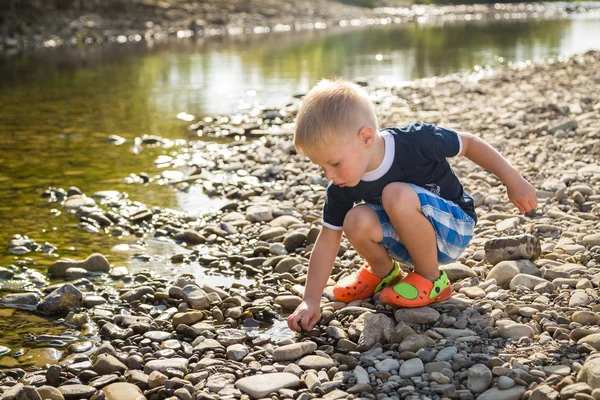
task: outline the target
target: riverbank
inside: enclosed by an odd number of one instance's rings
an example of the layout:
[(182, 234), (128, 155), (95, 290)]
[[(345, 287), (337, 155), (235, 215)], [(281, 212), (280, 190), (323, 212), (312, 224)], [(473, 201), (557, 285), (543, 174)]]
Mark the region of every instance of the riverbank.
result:
[(88, 45), (110, 42), (120, 43), (145, 40), (149, 41), (169, 37), (181, 37), (248, 34), (263, 34), (269, 32), (320, 29), (336, 26), (359, 26), (408, 22), (538, 18), (559, 18), (568, 14), (585, 12), (598, 8), (598, 3), (518, 4), (435, 6), (414, 5), (407, 7), (364, 8), (351, 6), (332, 1), (311, 0), (300, 3), (289, 1), (254, 0), (231, 2), (224, 6), (222, 1), (213, 1), (146, 4), (135, 2), (121, 9), (92, 12), (80, 11), (47, 11), (6, 17), (7, 21), (0, 31), (0, 51), (11, 52), (26, 48), (55, 47), (65, 45)]
[[(229, 199), (219, 212), (200, 217), (133, 202), (123, 193), (106, 191), (87, 196), (77, 189), (49, 189), (44, 195), (56, 211), (73, 212), (80, 229), (139, 241), (128, 247), (137, 261), (151, 263), (150, 243), (167, 243), (177, 250), (166, 264), (176, 278), (169, 280), (150, 271), (133, 273), (97, 254), (78, 262), (59, 260), (48, 269), (50, 278), (69, 283), (50, 286), (40, 274), (16, 264), (0, 271), (0, 280), (22, 277), (24, 285), (1, 299), (0, 318), (13, 318), (16, 308), (28, 309), (62, 324), (66, 332), (31, 337), (32, 349), (0, 347), (0, 399), (26, 398), (102, 398), (123, 400), (144, 397), (151, 399), (173, 396), (179, 399), (262, 398), (276, 392), (276, 398), (432, 398), (488, 399), (597, 398), (600, 393), (598, 353), (600, 349), (600, 164), (600, 99), (595, 89), (600, 81), (600, 52), (590, 52), (564, 60), (416, 81), (402, 87), (370, 89), (384, 125), (423, 120), (476, 133), (498, 148), (538, 190), (540, 204), (536, 212), (520, 216), (507, 198), (501, 181), (466, 160), (452, 160), (453, 167), (477, 202), (478, 224), (474, 241), (456, 263), (445, 267), (456, 293), (450, 301), (416, 310), (394, 310), (373, 299), (347, 304), (331, 301), (330, 286), (322, 302), (323, 316), (315, 330), (295, 337), (278, 322), (300, 302), (309, 255), (318, 231), (325, 182), (318, 168), (294, 152), (291, 135), (297, 104), (271, 110), (255, 109), (238, 116), (216, 116), (190, 126), (191, 133), (209, 137), (238, 136), (236, 142), (220, 144), (192, 140), (175, 144), (158, 137), (144, 137), (135, 143), (141, 147), (168, 146), (171, 155), (159, 157), (155, 162), (175, 168), (187, 159), (184, 172), (131, 178), (132, 182), (171, 185), (182, 192), (200, 187), (210, 195)], [(213, 272), (251, 280), (217, 287), (190, 276), (178, 276), (177, 270), (198, 263)], [(350, 273), (363, 262), (344, 240), (329, 285)], [(46, 248), (25, 238), (15, 238), (9, 248), (20, 257)]]

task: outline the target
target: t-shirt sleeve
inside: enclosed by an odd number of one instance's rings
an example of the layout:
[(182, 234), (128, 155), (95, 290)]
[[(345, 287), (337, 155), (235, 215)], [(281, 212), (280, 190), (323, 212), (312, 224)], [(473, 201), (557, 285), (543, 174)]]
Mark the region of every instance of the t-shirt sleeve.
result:
[(351, 210), (354, 205), (354, 203), (351, 198), (347, 195), (343, 189), (330, 182), (327, 188), (325, 204), (323, 210), (323, 226), (327, 227), (334, 230), (343, 230), (343, 224), (346, 214)]
[(422, 153), (425, 157), (431, 160), (438, 160), (446, 158), (454, 157), (460, 154), (462, 150), (462, 143), (459, 133), (452, 129), (443, 128), (430, 124), (424, 124), (419, 136), (419, 146)]

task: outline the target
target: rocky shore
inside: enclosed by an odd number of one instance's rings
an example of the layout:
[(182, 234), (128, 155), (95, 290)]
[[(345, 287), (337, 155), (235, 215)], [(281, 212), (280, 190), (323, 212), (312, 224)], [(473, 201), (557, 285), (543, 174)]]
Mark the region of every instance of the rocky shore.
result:
[(434, 21), (519, 19), (526, 18), (559, 18), (575, 12), (585, 12), (599, 9), (597, 4), (578, 3), (554, 5), (550, 3), (538, 3), (429, 6), (421, 5), (408, 6), (394, 1), (380, 1), (375, 4), (382, 6), (373, 9), (346, 5), (334, 0), (307, 0), (299, 3), (289, 0), (237, 0), (229, 1), (210, 0), (199, 2), (160, 2), (156, 4), (133, 2), (114, 9), (94, 7), (90, 10), (42, 10), (0, 14), (0, 21), (5, 21), (0, 28), (0, 51), (11, 52), (21, 49), (93, 44), (108, 42), (120, 43), (145, 40), (150, 41), (170, 37), (183, 38), (197, 36), (255, 34), (316, 29), (324, 29), (328, 27)]
[[(185, 274), (172, 280), (152, 273), (131, 273), (127, 268), (111, 264), (102, 254), (92, 254), (85, 260), (58, 259), (48, 270), (49, 277), (67, 282), (49, 286), (46, 277), (18, 265), (0, 269), (0, 282), (15, 292), (0, 298), (2, 316), (21, 309), (58, 319), (69, 331), (59, 335), (38, 335), (31, 349), (0, 347), (0, 400), (12, 399), (259, 399), (464, 399), (600, 399), (600, 96), (600, 52), (591, 52), (568, 59), (413, 82), (403, 87), (370, 89), (384, 126), (422, 120), (476, 133), (501, 150), (538, 190), (540, 205), (536, 211), (520, 216), (508, 200), (502, 182), (465, 159), (452, 159), (454, 168), (476, 200), (479, 221), (473, 242), (457, 262), (444, 267), (453, 283), (454, 296), (450, 301), (419, 309), (393, 309), (373, 299), (346, 304), (334, 301), (328, 289), (322, 300), (322, 319), (313, 331), (294, 336), (284, 328), (267, 330), (300, 303), (310, 253), (318, 232), (325, 182), (319, 170), (294, 151), (291, 135), (297, 104), (205, 119), (189, 127), (191, 131), (204, 137), (233, 137), (235, 142), (220, 144), (192, 140), (175, 145), (155, 136), (137, 139), (137, 146), (170, 146), (170, 154), (155, 161), (173, 169), (187, 160), (186, 172), (168, 171), (159, 176), (128, 176), (130, 183), (169, 184), (181, 191), (200, 184), (209, 195), (230, 199), (220, 211), (200, 217), (154, 207), (130, 200), (124, 193), (106, 191), (87, 196), (75, 187), (68, 190), (50, 188), (44, 195), (53, 206), (75, 214), (81, 229), (123, 237), (138, 237), (136, 259), (150, 260), (144, 249), (150, 240), (180, 244), (181, 252), (172, 256), (169, 268), (195, 262), (217, 273), (255, 279), (254, 283), (218, 287)], [(329, 285), (355, 270), (364, 261), (343, 241)], [(21, 257), (33, 252), (61, 252), (49, 244), (41, 245), (26, 237), (15, 236), (8, 249)]]

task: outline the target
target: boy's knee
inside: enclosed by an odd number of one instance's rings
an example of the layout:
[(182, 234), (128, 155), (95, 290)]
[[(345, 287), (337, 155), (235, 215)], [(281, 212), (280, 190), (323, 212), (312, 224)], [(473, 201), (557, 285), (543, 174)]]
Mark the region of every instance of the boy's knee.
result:
[(359, 205), (350, 210), (345, 217), (343, 225), (344, 232), (348, 238), (357, 233), (368, 237), (368, 233), (372, 232), (373, 228), (379, 226), (379, 220), (374, 210), (365, 205)]
[(382, 205), (387, 213), (393, 212), (412, 211), (415, 206), (418, 210), (420, 207), (420, 203), (414, 189), (408, 184), (400, 182), (394, 182), (387, 185), (382, 192)]

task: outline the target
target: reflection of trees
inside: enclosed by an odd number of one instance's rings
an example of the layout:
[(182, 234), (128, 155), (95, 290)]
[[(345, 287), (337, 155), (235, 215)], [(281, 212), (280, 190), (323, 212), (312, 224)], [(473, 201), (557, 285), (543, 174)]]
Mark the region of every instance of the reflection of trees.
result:
[(415, 72), (412, 78), (443, 74), (462, 69), (468, 69), (478, 63), (482, 63), (482, 52), (493, 54), (514, 60), (519, 49), (532, 54), (533, 48), (553, 48), (559, 45), (564, 30), (572, 22), (568, 20), (544, 21), (527, 20), (523, 21), (472, 23), (456, 23), (440, 26), (409, 24), (338, 32), (331, 35), (321, 35), (302, 42), (290, 43), (287, 47), (281, 46), (276, 50), (263, 46), (239, 53), (246, 63), (259, 64), (268, 75), (276, 75), (284, 77), (293, 77), (303, 74), (310, 75), (312, 82), (321, 77), (339, 73), (349, 61), (358, 64), (370, 61), (359, 56), (376, 54), (399, 55), (393, 62), (402, 62), (403, 56), (412, 59), (404, 61), (413, 63), (412, 68)]

